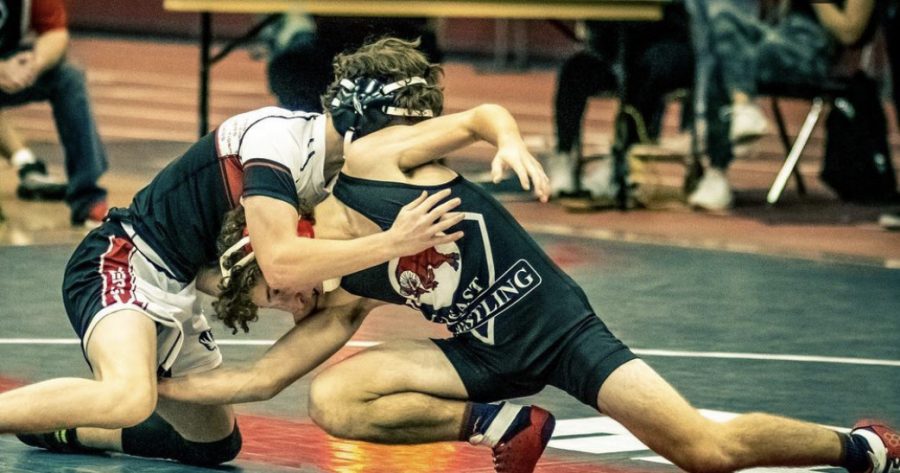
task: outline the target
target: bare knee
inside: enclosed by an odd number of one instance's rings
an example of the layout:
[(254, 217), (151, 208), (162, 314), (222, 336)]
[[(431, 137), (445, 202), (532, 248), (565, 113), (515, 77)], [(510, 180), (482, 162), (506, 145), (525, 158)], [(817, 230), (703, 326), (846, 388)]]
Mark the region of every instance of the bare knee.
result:
[(102, 402), (108, 407), (103, 424), (97, 427), (110, 428), (123, 428), (135, 426), (150, 417), (156, 407), (157, 399), (155, 387), (147, 383), (147, 386), (137, 387), (132, 383), (121, 381), (103, 382), (104, 386)]
[(358, 412), (358, 408), (362, 401), (354, 401), (349, 388), (343, 381), (342, 377), (332, 370), (326, 370), (315, 377), (312, 381), (309, 392), (309, 416), (317, 425), (330, 434), (337, 437), (349, 439), (359, 439), (361, 434), (359, 428), (364, 420), (355, 418), (354, 412)]
[[(708, 428), (700, 435), (686, 442), (678, 448), (674, 449), (672, 461), (681, 468), (690, 473), (730, 473), (748, 466), (742, 462), (744, 447), (740, 433), (731, 423), (724, 423), (710, 422)], [(744, 418), (751, 417), (759, 414), (746, 414)]]

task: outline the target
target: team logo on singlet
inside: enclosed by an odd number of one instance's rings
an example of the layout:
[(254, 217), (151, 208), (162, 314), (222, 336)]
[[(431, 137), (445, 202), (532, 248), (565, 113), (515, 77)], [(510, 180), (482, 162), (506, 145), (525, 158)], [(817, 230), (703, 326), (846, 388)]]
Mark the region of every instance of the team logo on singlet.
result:
[(417, 309), (421, 309), (424, 304), (435, 310), (450, 306), (460, 280), (461, 259), (459, 249), (454, 242), (430, 248), (418, 254), (399, 258), (391, 261), (388, 269), (391, 285), (397, 293), (407, 299), (407, 304)]

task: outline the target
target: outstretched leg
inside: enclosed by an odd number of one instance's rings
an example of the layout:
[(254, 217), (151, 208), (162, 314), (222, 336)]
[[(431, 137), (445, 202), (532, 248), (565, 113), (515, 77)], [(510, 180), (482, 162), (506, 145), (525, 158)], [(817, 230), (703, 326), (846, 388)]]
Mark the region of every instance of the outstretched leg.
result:
[(652, 369), (641, 360), (633, 360), (617, 368), (606, 380), (598, 393), (597, 408), (621, 423), (652, 449), (688, 472), (729, 472), (750, 467), (769, 466), (808, 466), (825, 464), (846, 467), (852, 471), (865, 471), (869, 466), (864, 452), (862, 457), (851, 458), (841, 452), (854, 449), (852, 445), (848, 448), (844, 438), (836, 432), (814, 424), (768, 414), (754, 413), (739, 416), (726, 422), (715, 422), (704, 417)]

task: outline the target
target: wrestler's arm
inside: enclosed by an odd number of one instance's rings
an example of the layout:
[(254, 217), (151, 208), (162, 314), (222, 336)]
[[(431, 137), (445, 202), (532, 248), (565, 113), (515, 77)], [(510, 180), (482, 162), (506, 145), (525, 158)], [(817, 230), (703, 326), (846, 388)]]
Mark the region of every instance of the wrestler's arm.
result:
[(444, 216), (459, 204), (459, 199), (454, 199), (438, 204), (450, 194), (442, 191), (427, 196), (423, 195), (404, 207), (393, 226), (386, 231), (354, 239), (319, 239), (301, 238), (296, 235), (297, 210), (285, 201), (261, 195), (250, 196), (243, 199), (248, 229), (258, 264), (269, 286), (277, 290), (295, 291), (322, 281), (352, 273), (398, 257), (417, 253), (433, 246), (457, 240), (462, 236), (462, 232), (442, 233), (460, 221), (463, 215)]
[(198, 273), (195, 282), (196, 287), (199, 291), (214, 297), (218, 297), (220, 293), (219, 284), (222, 278), (220, 270), (217, 266), (210, 265), (201, 269)]
[(268, 400), (326, 360), (343, 346), (356, 331), (370, 310), (381, 303), (352, 296), (341, 289), (328, 294), (331, 306), (318, 310), (315, 314), (304, 319), (285, 334), (258, 360), (251, 365), (236, 367), (222, 367), (211, 371), (175, 378), (161, 380), (158, 385), (158, 395), (173, 400), (212, 405), (239, 403)]
[[(504, 107), (492, 104), (484, 104), (465, 111), (425, 120), (414, 125), (390, 127), (378, 133), (382, 139), (368, 140), (365, 136), (351, 146), (379, 159), (392, 159), (400, 169), (411, 169), (443, 157), (449, 153), (478, 141), (484, 141), (496, 147), (497, 151), (492, 162), (492, 179), (497, 183), (502, 177), (504, 169), (512, 169), (517, 175), (523, 188), (527, 190), (533, 184), (535, 194), (544, 202), (549, 196), (549, 181), (540, 164), (530, 153), (521, 136), (515, 119)], [(366, 143), (376, 140), (377, 144), (371, 145)]]

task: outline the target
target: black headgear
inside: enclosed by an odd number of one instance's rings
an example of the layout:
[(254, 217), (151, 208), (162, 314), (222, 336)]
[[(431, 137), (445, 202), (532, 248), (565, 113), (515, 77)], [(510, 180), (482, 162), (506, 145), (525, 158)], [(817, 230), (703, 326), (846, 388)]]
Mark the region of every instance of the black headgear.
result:
[(360, 137), (382, 128), (388, 124), (393, 116), (408, 117), (434, 117), (433, 110), (412, 110), (405, 108), (393, 106), (398, 90), (409, 85), (422, 84), (428, 84), (423, 77), (414, 77), (386, 84), (377, 79), (364, 77), (359, 77), (352, 81), (348, 79), (341, 80), (340, 87), (330, 105), (330, 110), (335, 128), (342, 136), (351, 131), (354, 139)]

